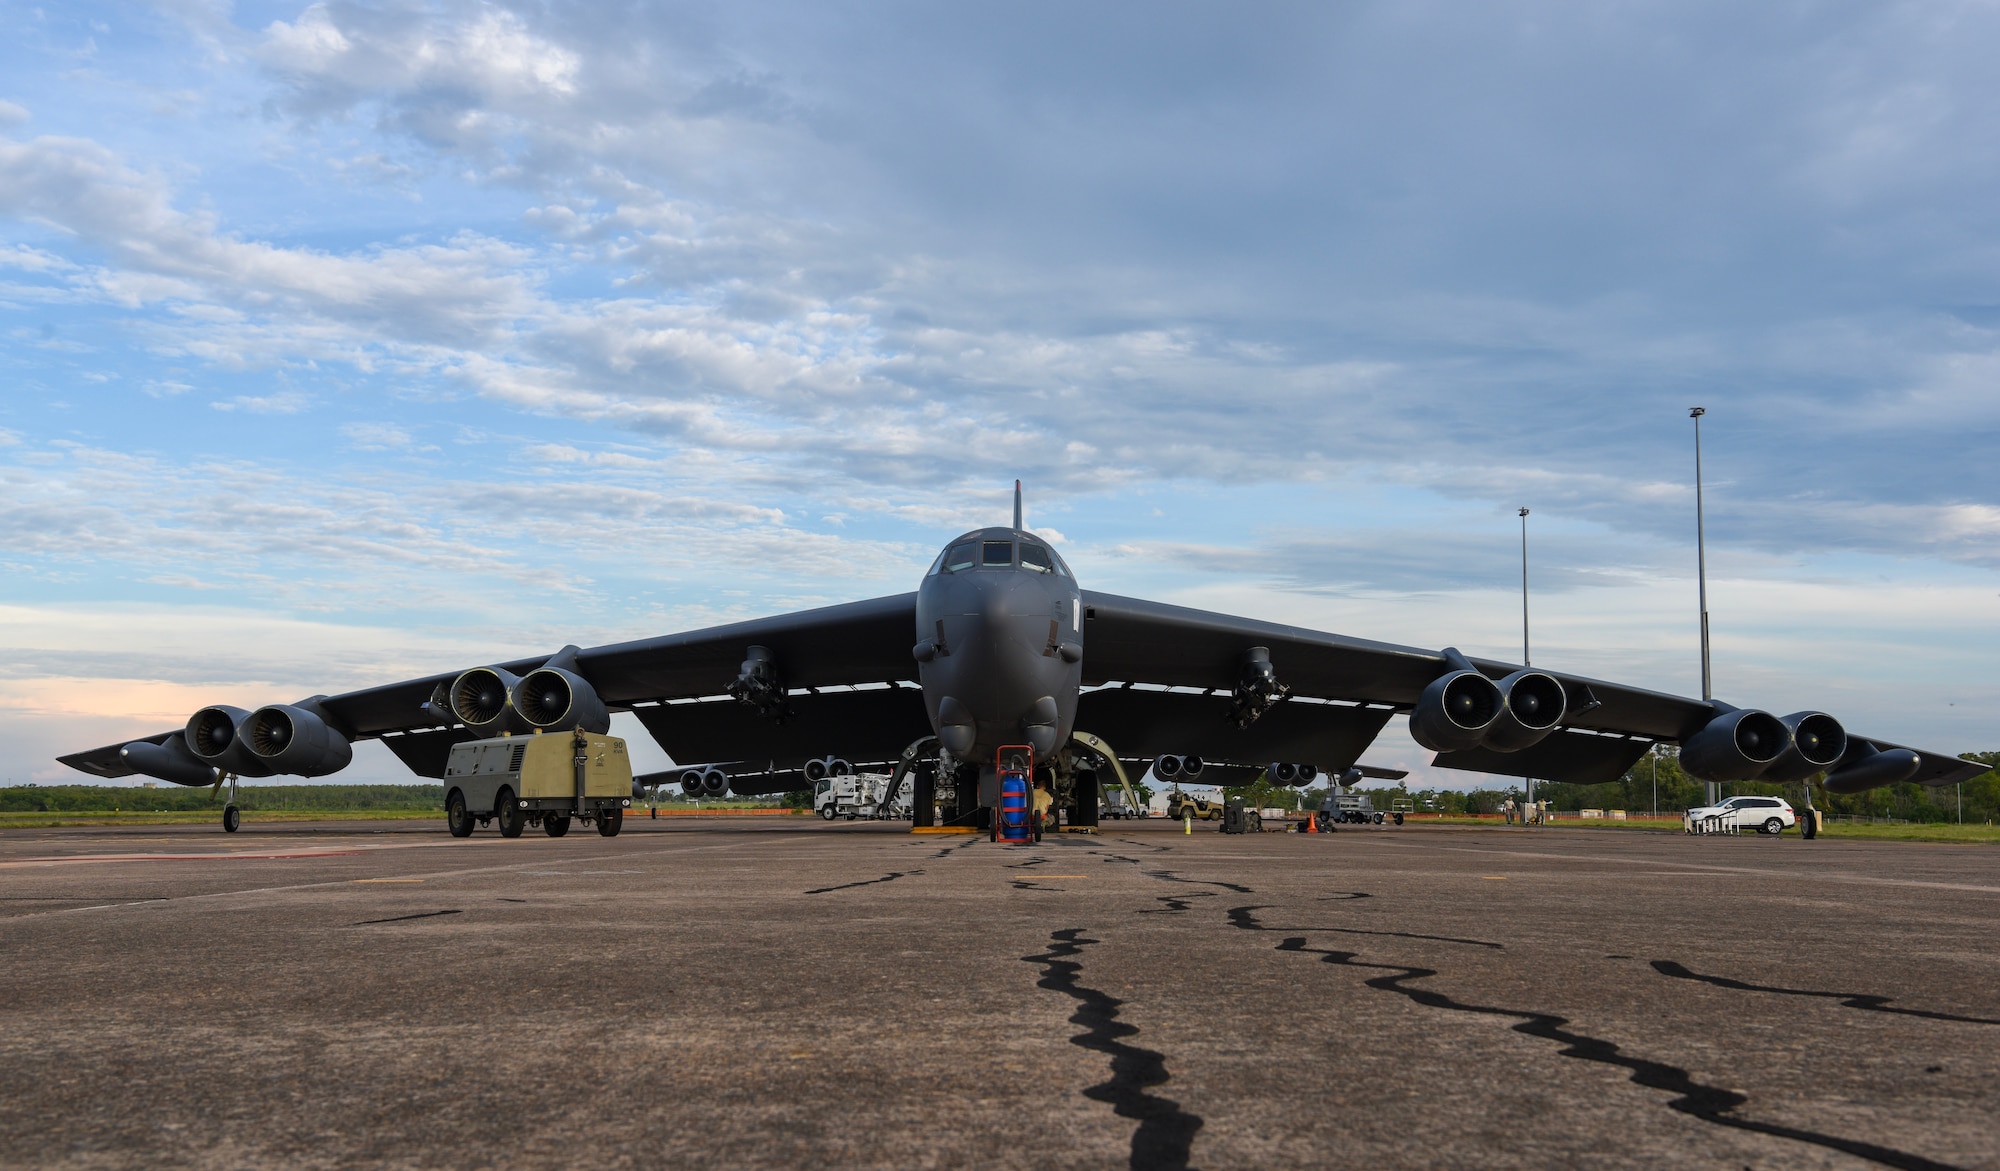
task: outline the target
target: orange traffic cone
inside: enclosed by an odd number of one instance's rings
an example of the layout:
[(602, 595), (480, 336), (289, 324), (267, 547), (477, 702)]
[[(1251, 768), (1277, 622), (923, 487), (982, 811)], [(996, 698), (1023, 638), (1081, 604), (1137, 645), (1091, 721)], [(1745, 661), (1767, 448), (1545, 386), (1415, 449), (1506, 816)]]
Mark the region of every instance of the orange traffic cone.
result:
[(1316, 815), (1309, 815), (1307, 820), (1306, 829), (1306, 833), (1318, 833), (1317, 819)]

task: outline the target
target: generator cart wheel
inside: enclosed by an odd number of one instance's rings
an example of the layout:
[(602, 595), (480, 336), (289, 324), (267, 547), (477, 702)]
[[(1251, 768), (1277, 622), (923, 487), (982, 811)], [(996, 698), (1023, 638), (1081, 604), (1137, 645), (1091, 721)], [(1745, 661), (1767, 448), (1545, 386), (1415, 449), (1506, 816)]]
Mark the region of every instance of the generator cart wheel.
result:
[(1762, 828), (1762, 832), (1776, 836), (1782, 834), (1784, 827), (1782, 820), (1773, 816), (1765, 822)]
[(511, 839), (520, 837), (525, 827), (525, 814), (511, 788), (503, 786), (496, 796), (496, 809), (495, 814), (502, 837)]
[(601, 812), (597, 820), (597, 832), (604, 837), (616, 837), (622, 828), (623, 810), (618, 808), (612, 808)]
[(225, 832), (232, 833), (237, 832), (240, 826), (240, 812), (237, 806), (232, 804), (225, 807), (222, 824)]
[(831, 804), (821, 807), (820, 816), (826, 821), (830, 822), (834, 820), (836, 816), (836, 812), (833, 806)]
[(452, 837), (465, 838), (471, 836), (474, 828), (474, 820), (468, 812), (463, 792), (453, 788), (446, 801), (447, 826)]
[(546, 835), (551, 838), (560, 838), (568, 832), (571, 822), (570, 816), (564, 815), (560, 816), (551, 814), (543, 816), (542, 823), (543, 829)]

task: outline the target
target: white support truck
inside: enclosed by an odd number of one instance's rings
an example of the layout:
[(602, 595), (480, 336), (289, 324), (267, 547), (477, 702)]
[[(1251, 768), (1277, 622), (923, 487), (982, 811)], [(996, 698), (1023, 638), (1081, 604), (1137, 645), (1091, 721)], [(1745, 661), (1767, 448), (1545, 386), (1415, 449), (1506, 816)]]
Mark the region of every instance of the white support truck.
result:
[(631, 803), (633, 776), (624, 739), (579, 730), (468, 741), (452, 747), (445, 776), (447, 826), (454, 837), (469, 837), (475, 827), (497, 822), (502, 837), (517, 838), (530, 825), (539, 825), (549, 837), (562, 837), (575, 819), (595, 826), (601, 836), (614, 836), (621, 830), (624, 811)]
[(828, 777), (815, 782), (814, 809), (824, 820), (891, 819), (909, 817), (913, 786), (906, 784), (901, 787), (896, 799), (885, 808), (881, 803), (892, 774), (861, 773)]

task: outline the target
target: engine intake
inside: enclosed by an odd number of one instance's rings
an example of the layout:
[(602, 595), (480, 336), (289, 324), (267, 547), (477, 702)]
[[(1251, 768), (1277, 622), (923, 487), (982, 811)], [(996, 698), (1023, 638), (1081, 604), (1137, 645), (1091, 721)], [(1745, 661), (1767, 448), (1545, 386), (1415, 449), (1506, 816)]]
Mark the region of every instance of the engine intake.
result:
[(242, 776), (262, 777), (272, 775), (272, 770), (247, 749), (242, 732), (250, 714), (243, 709), (225, 705), (217, 705), (201, 709), (190, 718), (184, 731), (185, 744), (191, 753), (205, 765)]
[(257, 710), (243, 726), (243, 740), (251, 753), (273, 772), (310, 777), (328, 775), (344, 769), (352, 760), (352, 746), (346, 738), (332, 729), (313, 711), (294, 705), (271, 705)]
[(470, 730), (495, 734), (504, 731), (527, 731), (527, 726), (514, 727), (510, 719), (510, 696), (521, 681), (517, 676), (496, 667), (482, 667), (463, 672), (451, 685), (448, 698), (451, 713)]
[(806, 779), (815, 783), (828, 778), (852, 775), (854, 769), (850, 761), (828, 755), (828, 757), (808, 760), (802, 768)]
[(1684, 742), (1680, 756), (1681, 766), (1687, 774), (1701, 780), (1720, 782), (1750, 780), (1761, 775), (1792, 746), (1792, 730), (1776, 717), (1766, 712), (1753, 709), (1727, 709), (1725, 705), (1716, 705), (1726, 709)]
[(1502, 679), (1496, 686), (1504, 698), (1502, 711), (1489, 726), (1481, 742), (1483, 747), (1504, 752), (1517, 751), (1534, 745), (1553, 732), (1567, 711), (1567, 695), (1561, 683), (1554, 676), (1525, 668)]
[(519, 717), (539, 731), (564, 731), (579, 728), (591, 733), (602, 734), (608, 732), (610, 723), (608, 709), (589, 682), (569, 670), (545, 666), (530, 673), (513, 687), (512, 704)]
[(1796, 712), (1781, 719), (1788, 731), (1790, 742), (1785, 751), (1760, 774), (1762, 780), (1786, 783), (1803, 780), (1812, 774), (1835, 766), (1847, 752), (1848, 738), (1840, 722), (1823, 712)]
[(1453, 647), (1444, 651), (1445, 661), (1455, 669), (1433, 680), (1425, 689), (1408, 719), (1411, 735), (1421, 746), (1436, 752), (1464, 751), (1479, 746), (1505, 708), (1505, 697), (1498, 686), (1475, 668)]

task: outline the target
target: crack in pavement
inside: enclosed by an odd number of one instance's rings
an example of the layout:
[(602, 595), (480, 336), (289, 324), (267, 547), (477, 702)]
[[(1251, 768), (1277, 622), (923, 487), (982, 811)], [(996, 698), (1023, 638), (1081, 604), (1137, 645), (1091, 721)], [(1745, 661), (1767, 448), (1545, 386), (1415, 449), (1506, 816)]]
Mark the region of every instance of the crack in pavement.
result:
[(1838, 1000), (1843, 1007), (1950, 1022), (1992, 1025), (2000, 1025), (2000, 1019), (1967, 1016), (1938, 1011), (1893, 1007), (1893, 998), (1876, 995), (1786, 988), (1753, 984), (1724, 977), (1696, 973), (1673, 961), (1656, 960), (1651, 962), (1653, 969), (1666, 977), (1695, 981), (1729, 989)]
[(1135, 913), (1139, 914), (1182, 913), (1192, 909), (1191, 899), (1219, 897), (1219, 892), (1203, 891), (1177, 895), (1155, 896), (1155, 900), (1167, 904), (1163, 907), (1143, 909)]
[(1171, 870), (1147, 870), (1142, 872), (1145, 876), (1167, 881), (1190, 884), (1217, 886), (1236, 893), (1247, 894), (1256, 893), (1253, 888), (1219, 880), (1203, 880), (1184, 877)]
[(1301, 926), (1273, 927), (1255, 923), (1253, 912), (1270, 908), (1263, 906), (1233, 907), (1228, 913), (1232, 925), (1252, 930), (1277, 931), (1313, 931), (1403, 938), (1468, 945), (1504, 951), (1506, 947), (1500, 943), (1455, 937), (1445, 937), (1414, 933), (1339, 927)]
[(1072, 1044), (1110, 1057), (1111, 1078), (1081, 1091), (1087, 1098), (1111, 1104), (1117, 1116), (1139, 1120), (1131, 1141), (1129, 1166), (1137, 1171), (1186, 1169), (1194, 1135), (1203, 1125), (1202, 1117), (1183, 1111), (1176, 1101), (1148, 1093), (1146, 1089), (1169, 1081), (1162, 1053), (1128, 1044), (1120, 1038), (1134, 1037), (1140, 1030), (1117, 1019), (1123, 1001), (1080, 983), (1081, 964), (1067, 957), (1080, 955), (1083, 947), (1102, 942), (1084, 937), (1082, 927), (1054, 931), (1046, 953), (1022, 957), (1023, 961), (1045, 966), (1037, 987), (1062, 993), (1078, 1002), (1069, 1022), (1088, 1029), (1070, 1038)]
[[(1407, 985), (1439, 974), (1435, 969), (1361, 960), (1360, 953), (1308, 947), (1307, 937), (1296, 935), (1284, 938), (1274, 950), (1320, 956), (1324, 963), (1387, 973), (1364, 980), (1366, 986), (1400, 995), (1422, 1006), (1458, 1012), (1516, 1019), (1513, 1031), (1564, 1045), (1558, 1055), (1624, 1068), (1633, 1084), (1678, 1095), (1666, 1105), (1671, 1109), (1710, 1124), (1823, 1147), (1907, 1171), (1959, 1171), (1954, 1166), (1907, 1152), (1858, 1140), (1736, 1116), (1732, 1112), (1749, 1101), (1748, 1096), (1697, 1081), (1681, 1067), (1624, 1053), (1616, 1043), (1566, 1028), (1570, 1020), (1559, 1015), (1464, 1002), (1440, 992)], [(1254, 912), (1262, 907), (1244, 907), (1230, 911), (1231, 924), (1245, 930), (1283, 932), (1256, 922)]]
[(462, 913), (462, 909), (448, 909), (372, 920), (362, 921), (351, 926), (367, 925), (400, 922)]
[(885, 883), (907, 876), (922, 874), (923, 870), (919, 869), (904, 872), (892, 871), (882, 877), (809, 890), (802, 893), (809, 895), (825, 893), (864, 886)]

